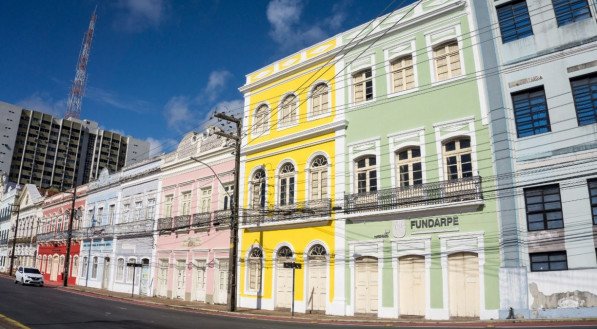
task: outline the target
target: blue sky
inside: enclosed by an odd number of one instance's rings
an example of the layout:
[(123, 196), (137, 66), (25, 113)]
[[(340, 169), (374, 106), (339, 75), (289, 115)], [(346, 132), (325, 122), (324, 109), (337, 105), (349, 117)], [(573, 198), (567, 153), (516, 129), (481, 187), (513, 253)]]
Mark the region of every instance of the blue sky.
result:
[[(93, 8), (97, 5), (98, 16), (88, 69), (87, 89), (82, 105), (82, 117), (96, 121), (106, 128), (151, 141), (153, 153), (171, 150), (188, 130), (198, 130), (209, 112), (215, 108), (240, 108), (242, 97), (237, 88), (243, 85), (245, 75), (284, 56), (375, 18), (391, 2), (376, 0), (341, 0), (337, 1), (295, 0), (210, 1), (198, 0), (130, 0), (98, 1), (82, 0), (38, 1), (3, 1), (0, 7), (0, 39), (3, 45), (0, 49), (0, 100), (60, 116), (64, 114), (68, 95), (84, 33), (87, 29)], [(413, 0), (399, 0), (392, 4), (392, 10)]]

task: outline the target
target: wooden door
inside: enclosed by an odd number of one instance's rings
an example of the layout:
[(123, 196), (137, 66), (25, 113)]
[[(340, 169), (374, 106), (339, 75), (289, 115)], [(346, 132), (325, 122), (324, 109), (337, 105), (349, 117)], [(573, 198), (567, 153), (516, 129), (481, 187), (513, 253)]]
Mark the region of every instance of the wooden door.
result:
[(307, 309), (313, 311), (325, 311), (326, 306), (327, 286), (327, 262), (325, 258), (314, 258), (310, 259), (309, 258), (308, 269), (307, 302)]
[(450, 316), (455, 317), (479, 317), (479, 263), (477, 254), (471, 253), (458, 253), (449, 255), (448, 260), (449, 271), (448, 275), (449, 281), (449, 306)]
[(404, 256), (399, 259), (399, 275), (398, 279), (399, 283), (400, 303), (400, 315), (408, 315), (425, 316), (426, 293), (425, 282), (425, 258), (422, 256), (412, 256)]
[(184, 260), (179, 260), (178, 262), (177, 260), (176, 271), (176, 293), (175, 298), (181, 299), (185, 300), (185, 267), (186, 265)]
[(104, 263), (102, 277), (102, 289), (108, 289), (109, 282), (110, 278), (110, 259), (111, 258), (107, 257), (104, 259)]
[(292, 292), (292, 269), (284, 268), (284, 262), (290, 261), (284, 258), (277, 261), (276, 274), (276, 308), (291, 308)]
[(356, 260), (355, 273), (355, 307), (357, 313), (377, 313), (378, 309), (378, 262), (377, 258), (371, 257), (363, 257)]

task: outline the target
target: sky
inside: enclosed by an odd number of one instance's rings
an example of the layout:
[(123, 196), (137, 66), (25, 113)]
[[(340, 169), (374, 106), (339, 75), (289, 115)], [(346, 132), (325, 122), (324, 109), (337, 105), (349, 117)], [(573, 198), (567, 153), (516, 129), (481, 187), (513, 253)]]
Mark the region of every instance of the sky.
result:
[(122, 133), (150, 142), (151, 154), (172, 151), (184, 134), (192, 130), (201, 131), (209, 114), (215, 109), (239, 110), (242, 106), (242, 95), (237, 89), (245, 83), (245, 75), (299, 50), (373, 19), (379, 15), (413, 2), (409, 0), (210, 0), (115, 0), (111, 1), (71, 0), (49, 1), (6, 0), (0, 4), (0, 42), (0, 100), (62, 117), (66, 110), (66, 104), (82, 42), (93, 10), (97, 6), (97, 22), (88, 67), (87, 87), (82, 103), (81, 118), (98, 122), (102, 128)]

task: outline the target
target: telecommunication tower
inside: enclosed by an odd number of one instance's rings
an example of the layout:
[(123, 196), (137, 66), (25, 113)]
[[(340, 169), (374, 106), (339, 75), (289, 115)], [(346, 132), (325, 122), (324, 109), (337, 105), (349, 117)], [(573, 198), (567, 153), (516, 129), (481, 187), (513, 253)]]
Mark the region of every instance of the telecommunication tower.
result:
[(96, 18), (96, 14), (97, 6), (91, 17), (88, 30), (85, 34), (80, 52), (76, 69), (76, 75), (71, 88), (67, 104), (67, 110), (64, 118), (80, 118), (81, 108), (81, 104), (85, 89), (87, 77), (87, 66), (93, 37)]

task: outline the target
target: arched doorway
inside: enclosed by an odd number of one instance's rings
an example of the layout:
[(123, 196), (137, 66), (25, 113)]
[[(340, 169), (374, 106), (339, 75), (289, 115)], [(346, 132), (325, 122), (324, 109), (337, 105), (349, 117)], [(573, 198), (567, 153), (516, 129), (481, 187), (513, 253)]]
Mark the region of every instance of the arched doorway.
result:
[(356, 259), (355, 263), (355, 309), (356, 313), (377, 313), (378, 309), (378, 259), (375, 257), (361, 257)]
[(104, 261), (102, 275), (102, 289), (108, 289), (110, 278), (110, 258), (105, 256)]
[(278, 250), (276, 260), (276, 295), (275, 300), (276, 304), (276, 308), (290, 308), (292, 299), (292, 269), (288, 268), (284, 268), (284, 263), (292, 261), (293, 253), (289, 247), (283, 246)]
[(60, 259), (58, 255), (54, 255), (52, 259), (50, 273), (50, 281), (58, 281), (58, 276)]
[(309, 249), (308, 254), (308, 269), (307, 292), (307, 309), (311, 311), (325, 311), (327, 294), (327, 251), (322, 245), (316, 244)]
[(479, 303), (479, 262), (477, 253), (464, 252), (452, 254), (448, 256), (448, 261), (449, 299), (449, 308), (450, 316), (455, 317), (479, 317), (480, 310)]
[(399, 275), (398, 279), (399, 283), (400, 304), (400, 314), (403, 315), (425, 316), (426, 303), (425, 270), (425, 256), (409, 255), (408, 256), (399, 257)]

